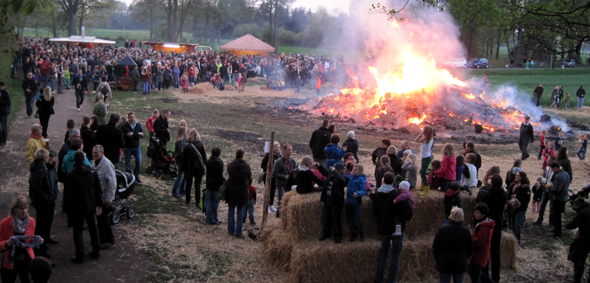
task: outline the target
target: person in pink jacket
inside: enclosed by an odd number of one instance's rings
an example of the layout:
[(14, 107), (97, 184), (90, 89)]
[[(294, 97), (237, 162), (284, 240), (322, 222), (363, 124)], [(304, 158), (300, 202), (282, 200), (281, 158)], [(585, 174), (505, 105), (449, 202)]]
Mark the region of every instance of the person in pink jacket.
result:
[(455, 180), (456, 176), (456, 160), (454, 152), (454, 147), (450, 144), (446, 143), (442, 150), (443, 159), (442, 157), (442, 164), (441, 168), (436, 171), (435, 174), (440, 175), (442, 172), (443, 180), (439, 189), (443, 192), (447, 190), (451, 182)]

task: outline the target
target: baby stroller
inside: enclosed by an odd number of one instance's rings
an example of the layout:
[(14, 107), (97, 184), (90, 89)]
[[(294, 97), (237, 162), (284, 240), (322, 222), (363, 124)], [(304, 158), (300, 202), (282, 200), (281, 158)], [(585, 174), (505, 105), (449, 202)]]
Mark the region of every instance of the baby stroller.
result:
[(120, 222), (121, 217), (126, 215), (128, 219), (132, 219), (136, 214), (136, 212), (133, 205), (125, 205), (125, 202), (129, 196), (133, 193), (135, 185), (135, 177), (132, 173), (122, 172), (118, 170), (115, 170), (116, 176), (117, 185), (115, 194), (115, 198), (113, 202), (113, 207), (108, 216), (112, 224), (116, 224)]
[(152, 174), (158, 179), (162, 173), (168, 174), (173, 178), (177, 177), (177, 170), (175, 160), (173, 157), (174, 152), (166, 150), (166, 146), (162, 143), (155, 137), (151, 137), (150, 144), (148, 147), (147, 154), (148, 157), (152, 158), (152, 162), (148, 168), (147, 171)]

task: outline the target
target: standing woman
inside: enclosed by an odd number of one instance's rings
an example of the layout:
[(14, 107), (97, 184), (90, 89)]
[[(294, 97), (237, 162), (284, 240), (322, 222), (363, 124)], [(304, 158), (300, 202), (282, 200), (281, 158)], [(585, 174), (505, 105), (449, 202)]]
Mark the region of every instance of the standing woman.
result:
[(526, 217), (526, 212), (528, 208), (529, 203), (531, 199), (531, 195), (530, 182), (527, 175), (524, 171), (519, 171), (515, 176), (514, 182), (507, 186), (508, 193), (512, 199), (518, 199), (520, 203), (520, 206), (512, 211), (511, 215), (511, 219), (510, 223), (513, 229), (512, 229), (518, 241), (519, 246), (521, 246), (521, 229), (525, 221)]
[(562, 146), (558, 151), (557, 153), (556, 160), (560, 165), (562, 169), (568, 173), (570, 177), (570, 181), (573, 181), (573, 174), (570, 160), (569, 159), (567, 153), (568, 149), (564, 146)]
[(442, 162), (442, 167), (438, 169), (435, 173), (441, 174), (443, 176), (443, 180), (441, 184), (441, 191), (446, 192), (450, 183), (456, 179), (456, 159), (454, 153), (454, 149), (452, 145), (447, 143), (443, 148), (441, 154), (443, 155)]
[(103, 75), (101, 78), (101, 82), (98, 84), (97, 88), (97, 92), (103, 94), (104, 96), (105, 103), (108, 97), (112, 97), (112, 94), (110, 86), (107, 80), (107, 76)]
[(177, 63), (176, 65), (175, 63), (173, 71), (174, 87), (175, 89), (179, 89), (179, 84), (180, 70)]
[(207, 157), (205, 147), (197, 130), (194, 128), (189, 131), (187, 143), (184, 147), (182, 158), (182, 163), (181, 168), (185, 175), (186, 184), (185, 189), (186, 203), (187, 207), (190, 203), (191, 197), (191, 191), (194, 179), (195, 189), (195, 195), (196, 207), (203, 209), (200, 207), (201, 187), (202, 178), (206, 172), (205, 162)]
[[(51, 228), (54, 216), (55, 205), (54, 186), (50, 172), (45, 164), (49, 162), (49, 151), (43, 148), (36, 150), (34, 155), (35, 159), (30, 167), (29, 192), (36, 214), (37, 225), (34, 233), (49, 241), (51, 233)], [(35, 253), (39, 256), (49, 257), (47, 253), (47, 247), (46, 243), (42, 243), (40, 249)]]
[[(248, 203), (248, 198), (249, 186), (252, 184), (251, 171), (250, 167), (247, 162), (243, 159), (245, 152), (243, 149), (237, 149), (235, 158), (232, 162), (228, 164), (227, 168), (229, 175), (226, 185), (226, 202), (228, 205), (228, 234), (243, 238), (242, 229), (242, 222), (244, 210), (244, 206)], [(234, 215), (236, 210), (237, 208), (237, 215)]]
[(584, 103), (585, 91), (583, 86), (579, 86), (581, 87), (576, 91), (577, 101), (577, 107), (578, 109), (582, 107)]
[(41, 126), (42, 126), (43, 132), (42, 134), (44, 138), (47, 138), (47, 132), (49, 120), (51, 115), (55, 114), (53, 107), (55, 102), (55, 100), (51, 93), (51, 87), (46, 87), (43, 92), (43, 95), (40, 100), (35, 103), (37, 107)]
[(106, 117), (108, 113), (107, 110), (107, 104), (104, 103), (104, 95), (100, 93), (97, 96), (97, 101), (96, 101), (94, 106), (93, 113), (98, 119), (100, 123), (96, 126), (102, 125), (106, 125), (107, 124)]
[(342, 146), (344, 148), (346, 148), (346, 152), (350, 152), (353, 153), (357, 164), (359, 163), (358, 153), (358, 149), (359, 145), (357, 140), (355, 138), (355, 132), (353, 131), (349, 131), (346, 137), (348, 138), (344, 142)]
[(467, 269), (468, 259), (471, 255), (473, 250), (473, 243), (470, 230), (462, 224), (464, 219), (464, 214), (462, 208), (454, 207), (451, 211), (449, 218), (450, 222), (446, 225), (441, 226), (435, 236), (433, 244), (433, 251), (436, 262), (436, 269), (440, 275), (440, 282), (451, 282), (451, 277), (455, 283), (463, 283), (464, 274)]
[(223, 176), (223, 169), (224, 165), (222, 160), (220, 159), (221, 149), (216, 147), (212, 149), (210, 158), (207, 161), (206, 166), (207, 170), (205, 199), (206, 205), (206, 224), (219, 224), (223, 223), (218, 219), (218, 208), (220, 200), (219, 197), (219, 189), (223, 184), (225, 180)]
[(424, 128), (420, 134), (416, 137), (415, 141), (420, 141), (421, 143), (420, 155), (421, 159), (421, 165), (420, 172), (422, 184), (422, 194), (427, 194), (429, 189), (428, 178), (428, 168), (432, 159), (432, 155), (431, 151), (434, 143), (433, 138), (433, 130), (431, 126), (427, 124)]
[(0, 250), (2, 253), (2, 260), (0, 274), (3, 283), (14, 283), (18, 275), (21, 283), (29, 283), (28, 265), (31, 260), (35, 258), (33, 247), (21, 248), (17, 246), (14, 254), (11, 259), (11, 249), (15, 242), (10, 238), (13, 236), (35, 236), (35, 220), (28, 215), (29, 199), (23, 195), (19, 195), (10, 201), (9, 212), (11, 214), (0, 221)]
[(178, 130), (177, 135), (175, 141), (175, 146), (174, 157), (177, 169), (177, 177), (174, 183), (172, 191), (172, 196), (176, 198), (181, 198), (180, 194), (185, 194), (185, 181), (182, 175), (182, 160), (184, 148), (187, 143), (187, 132), (185, 126), (181, 126)]

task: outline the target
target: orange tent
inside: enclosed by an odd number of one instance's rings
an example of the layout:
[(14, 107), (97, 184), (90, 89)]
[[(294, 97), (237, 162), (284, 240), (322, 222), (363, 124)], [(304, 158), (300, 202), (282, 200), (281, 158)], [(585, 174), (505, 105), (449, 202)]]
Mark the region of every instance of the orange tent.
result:
[(267, 44), (253, 36), (249, 34), (247, 34), (220, 47), (219, 49), (224, 50), (228, 50), (232, 54), (239, 56), (250, 55), (256, 55), (260, 54), (266, 56), (267, 56), (269, 52), (274, 52), (275, 48)]

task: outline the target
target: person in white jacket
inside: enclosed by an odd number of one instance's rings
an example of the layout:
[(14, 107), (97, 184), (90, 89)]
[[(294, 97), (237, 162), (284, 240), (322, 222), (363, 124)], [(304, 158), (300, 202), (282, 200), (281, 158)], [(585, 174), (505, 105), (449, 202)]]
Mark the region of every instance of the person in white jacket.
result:
[(472, 153), (468, 153), (466, 157), (466, 165), (465, 163), (466, 168), (463, 175), (461, 177), (460, 185), (462, 190), (466, 190), (469, 194), (470, 195), (472, 195), (472, 191), (471, 189), (477, 186), (478, 181), (477, 176), (477, 170), (474, 164), (472, 163), (474, 163), (476, 159), (476, 155)]
[(111, 247), (116, 242), (113, 234), (108, 216), (111, 211), (113, 206), (112, 203), (115, 197), (115, 192), (117, 185), (114, 164), (104, 156), (104, 149), (100, 144), (93, 147), (92, 153), (93, 159), (92, 164), (91, 164), (97, 175), (99, 180), (100, 186), (103, 192), (103, 205), (102, 209), (103, 213), (99, 216), (97, 218), (100, 242), (101, 249)]

